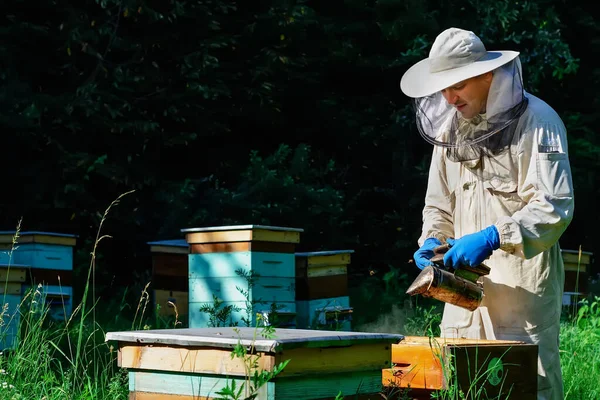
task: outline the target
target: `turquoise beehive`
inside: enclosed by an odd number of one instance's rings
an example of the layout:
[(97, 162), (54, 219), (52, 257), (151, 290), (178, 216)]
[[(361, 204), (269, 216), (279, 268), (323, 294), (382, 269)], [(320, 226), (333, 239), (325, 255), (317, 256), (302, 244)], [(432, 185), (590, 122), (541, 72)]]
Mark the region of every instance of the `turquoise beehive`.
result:
[(254, 326), (258, 323), (257, 314), (261, 316), (262, 323), (274, 324), (280, 327), (296, 327), (295, 278), (295, 247), (299, 242), (302, 229), (260, 225), (237, 225), (182, 229), (189, 246), (189, 328), (200, 328), (218, 326)]

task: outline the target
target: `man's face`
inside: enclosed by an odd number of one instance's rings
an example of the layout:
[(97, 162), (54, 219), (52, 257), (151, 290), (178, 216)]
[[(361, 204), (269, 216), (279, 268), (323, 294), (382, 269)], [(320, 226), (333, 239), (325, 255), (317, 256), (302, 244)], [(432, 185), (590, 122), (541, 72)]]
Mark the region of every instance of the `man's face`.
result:
[(441, 91), (447, 102), (452, 105), (461, 113), (463, 117), (468, 119), (472, 118), (478, 114), (485, 112), (488, 94), (493, 75), (491, 71), (482, 75), (477, 76), (458, 83)]

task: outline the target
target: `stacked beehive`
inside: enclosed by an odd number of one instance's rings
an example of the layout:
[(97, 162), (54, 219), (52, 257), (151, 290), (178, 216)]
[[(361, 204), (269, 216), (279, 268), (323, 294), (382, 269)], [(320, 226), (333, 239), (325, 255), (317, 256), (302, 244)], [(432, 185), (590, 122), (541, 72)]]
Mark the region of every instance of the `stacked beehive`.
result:
[(321, 329), (351, 331), (352, 307), (351, 308), (348, 292), (348, 282), (347, 267), (350, 263), (352, 250), (336, 250), (332, 251), (304, 252), (295, 254), (296, 264), (296, 302), (298, 317), (298, 327), (306, 329)]
[(162, 316), (174, 316), (180, 318), (188, 315), (188, 262), (189, 246), (185, 239), (174, 239), (170, 240), (162, 240), (149, 242), (152, 259), (152, 272), (151, 285), (155, 309), (158, 305), (158, 314)]
[(256, 326), (258, 312), (271, 324), (281, 327), (296, 327), (295, 278), (295, 263), (294, 257), (295, 247), (299, 242), (302, 229), (257, 225), (238, 225), (200, 228), (182, 229), (189, 247), (189, 328), (199, 328), (215, 326)]
[(568, 250), (562, 249), (561, 251), (564, 264), (565, 275), (565, 279), (563, 299), (563, 305), (570, 305), (586, 297), (588, 292), (588, 282), (590, 266), (593, 254), (589, 252), (580, 252), (576, 250)]
[(3, 304), (8, 306), (3, 316), (4, 322), (0, 339), (0, 347), (5, 348), (14, 347), (20, 319), (19, 306), (22, 302), (24, 295), (32, 288), (40, 294), (29, 294), (40, 298), (35, 301), (43, 301), (48, 307), (48, 314), (52, 318), (64, 321), (70, 317), (73, 309), (73, 289), (72, 285), (73, 259), (73, 250), (76, 243), (76, 235), (36, 231), (26, 232), (2, 231), (0, 235), (0, 282)]

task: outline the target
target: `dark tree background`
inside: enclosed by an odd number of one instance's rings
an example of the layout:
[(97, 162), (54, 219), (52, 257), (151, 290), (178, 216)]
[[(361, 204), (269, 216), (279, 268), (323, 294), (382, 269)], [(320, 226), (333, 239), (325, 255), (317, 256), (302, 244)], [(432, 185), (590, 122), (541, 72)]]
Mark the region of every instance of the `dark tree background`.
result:
[(600, 67), (595, 62), (600, 52), (600, 32), (592, 2), (548, 0), (521, 2), (502, 0), (261, 1), (91, 0), (77, 2), (10, 0), (0, 4), (0, 127), (2, 134), (3, 195), (0, 204), (2, 229), (13, 230), (22, 217), (22, 230), (43, 230), (79, 234), (76, 274), (84, 280), (101, 215), (115, 197), (132, 190), (111, 212), (102, 233), (112, 236), (99, 246), (97, 265), (98, 293), (109, 294), (128, 286), (138, 293), (150, 277), (149, 240), (181, 238), (181, 228), (235, 224), (265, 224), (305, 229), (298, 251), (355, 249), (350, 271), (353, 284), (385, 283), (416, 272), (408, 262), (416, 248), (431, 147), (417, 135), (409, 101), (399, 90), (399, 78), (410, 65), (426, 56), (433, 40), (445, 28), (456, 26), (476, 31), (489, 49), (513, 49), (521, 52), (527, 90), (543, 98), (561, 114), (569, 130), (569, 143), (576, 190), (576, 218), (560, 242), (563, 248), (597, 252), (600, 143), (596, 130), (598, 120)]

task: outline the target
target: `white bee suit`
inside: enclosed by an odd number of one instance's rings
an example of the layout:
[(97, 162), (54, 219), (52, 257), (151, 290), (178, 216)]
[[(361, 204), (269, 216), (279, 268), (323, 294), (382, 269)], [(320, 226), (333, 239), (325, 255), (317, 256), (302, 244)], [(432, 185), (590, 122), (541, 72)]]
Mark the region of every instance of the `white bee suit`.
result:
[(519, 118), (509, 150), (493, 159), (483, 158), (474, 164), (455, 162), (448, 159), (445, 147), (434, 146), (423, 213), (423, 229), (419, 245), (428, 237), (436, 237), (443, 241), (447, 238), (458, 238), (481, 230), (494, 224), (500, 234), (500, 246), (485, 263), (491, 268), (490, 274), (484, 278), (484, 298), (479, 309), (472, 312), (449, 304), (445, 305), (441, 326), (442, 336), (525, 341), (539, 345), (538, 374), (538, 399), (564, 400), (558, 345), (564, 276), (564, 268), (558, 241), (572, 219), (574, 207), (574, 197), (565, 126), (554, 110), (544, 102), (531, 94), (525, 93), (529, 101), (527, 108)]

